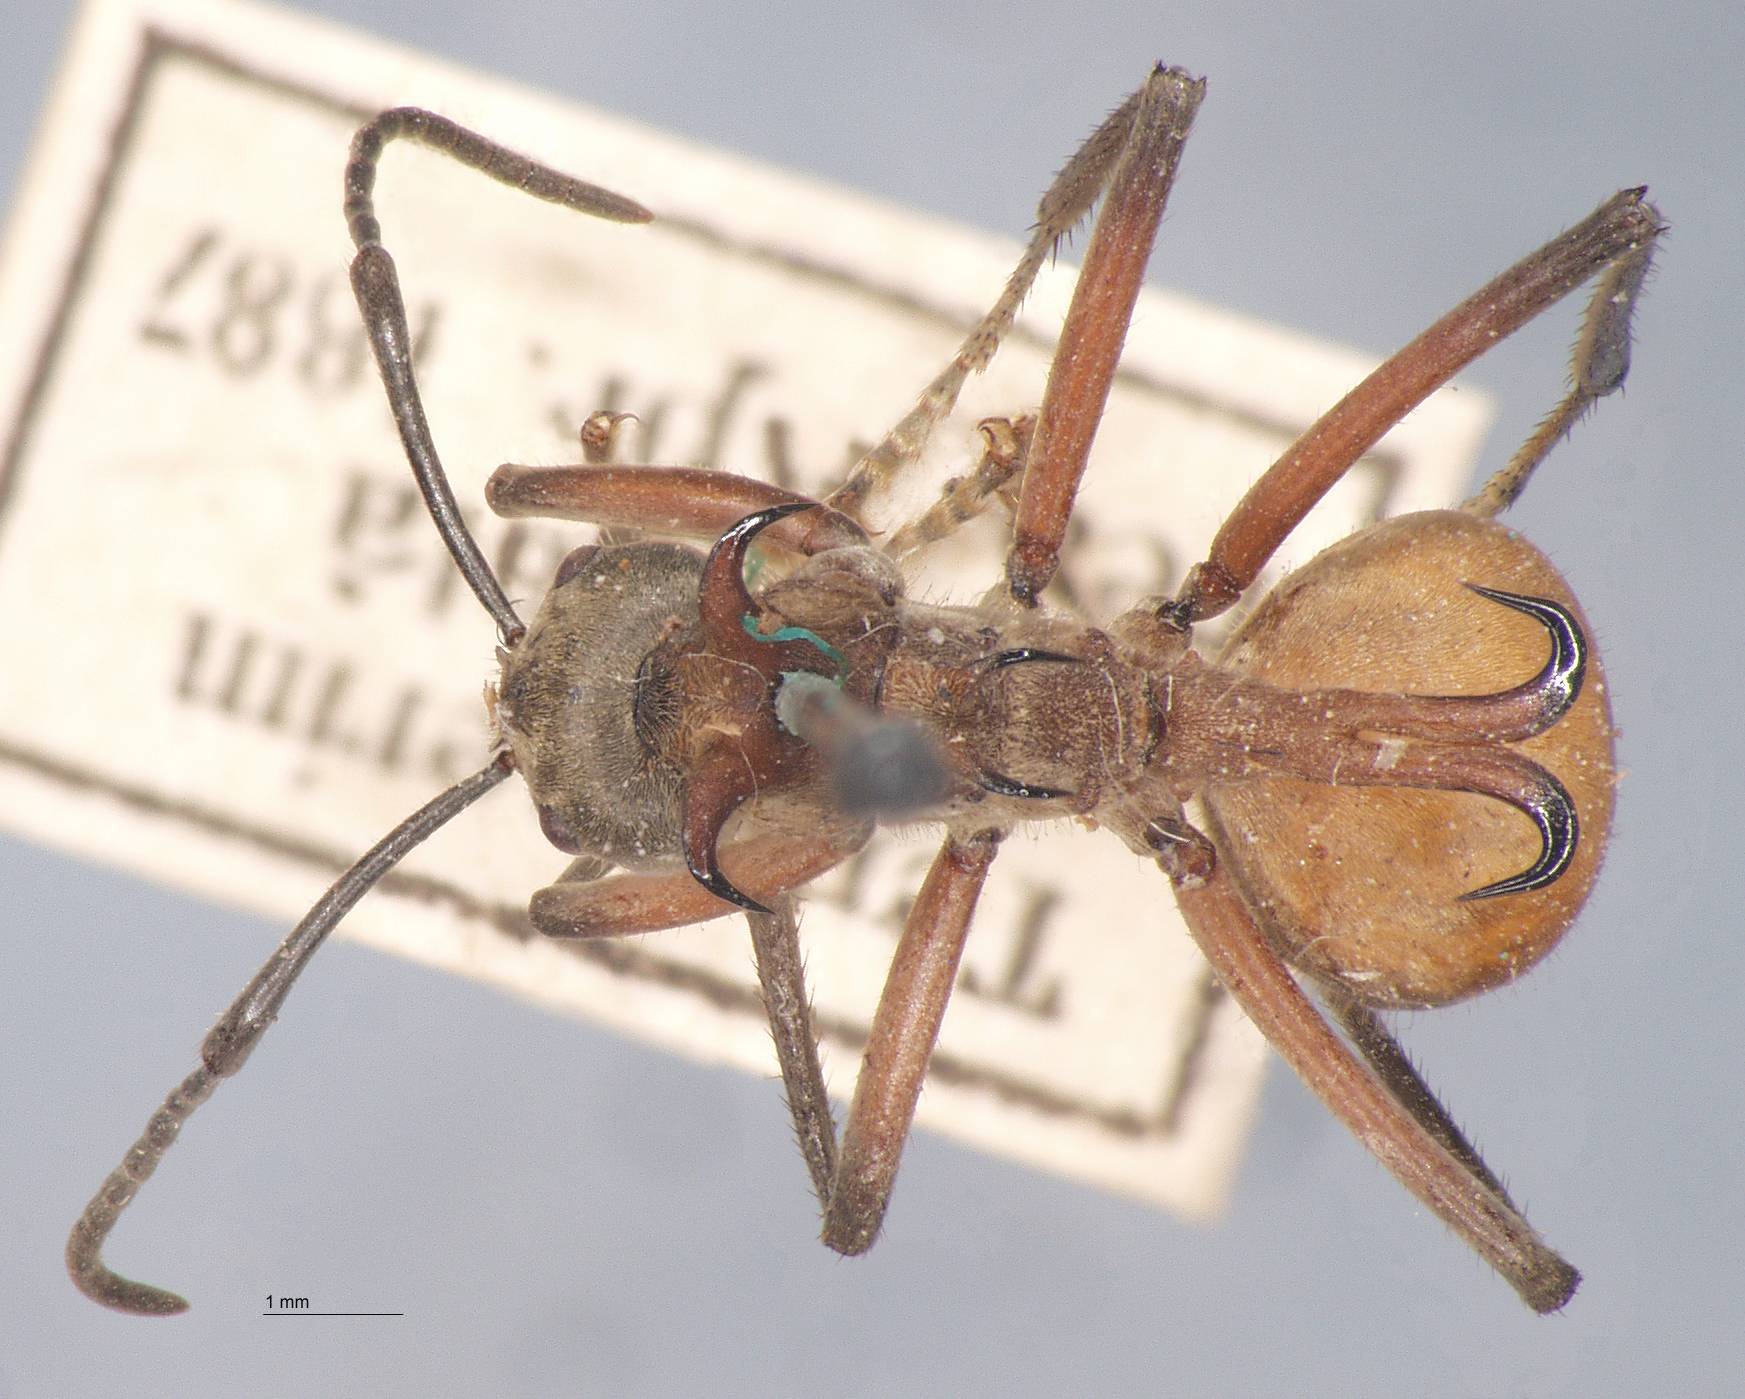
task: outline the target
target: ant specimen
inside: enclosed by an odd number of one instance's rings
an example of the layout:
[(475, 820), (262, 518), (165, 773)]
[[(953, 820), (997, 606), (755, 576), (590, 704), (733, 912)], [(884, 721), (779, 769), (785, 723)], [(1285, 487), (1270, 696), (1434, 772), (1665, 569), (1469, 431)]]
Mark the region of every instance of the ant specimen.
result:
[[(532, 622), (519, 618), (466, 528), (426, 427), (397, 275), (372, 208), (376, 166), (387, 142), (408, 137), (538, 198), (625, 223), (652, 217), (637, 203), (563, 175), (420, 109), (388, 110), (357, 132), (344, 178), (354, 289), (406, 452), (440, 534), (499, 631), (501, 672), (488, 700), (500, 744), (488, 763), (390, 831), (323, 895), (205, 1038), (199, 1067), (174, 1090), (73, 1228), (66, 1256), (75, 1285), (102, 1304), (151, 1315), (184, 1311), (185, 1300), (107, 1269), (102, 1243), (195, 1108), (244, 1063), (315, 950), (349, 909), (410, 849), (516, 770), (524, 777), (547, 836), (575, 862), (530, 902), (534, 925), (553, 938), (617, 936), (746, 912), (785, 1087), (832, 1249), (859, 1254), (877, 1235), (980, 890), (1004, 835), (1020, 823), (1071, 818), (1107, 828), (1168, 876), (1190, 932), (1231, 994), (1311, 1088), (1390, 1170), (1542, 1313), (1565, 1305), (1580, 1275), (1535, 1233), (1379, 1020), (1378, 1009), (1442, 1005), (1513, 979), (1545, 955), (1584, 904), (1608, 834), (1615, 774), (1603, 678), (1570, 590), (1540, 552), (1494, 521), (1559, 439), (1627, 374), (1631, 318), (1662, 223), (1641, 189), (1624, 190), (1443, 317), (1333, 406), (1248, 490), (1173, 598), (1146, 598), (1102, 629), (1041, 607), (1204, 81), (1162, 65), (1088, 139), (1041, 199), (1034, 235), (999, 299), (905, 418), (820, 502), (730, 474), (612, 462), (618, 416), (599, 413), (584, 428), (582, 466), (498, 469), (486, 491), (496, 512), (591, 521), (605, 533), (567, 556)], [(1192, 626), (1236, 604), (1295, 525), (1392, 424), (1486, 348), (1596, 276), (1563, 402), (1479, 493), (1459, 507), (1382, 521), (1323, 552), (1263, 599), (1214, 661), (1191, 649)], [(840, 1141), (826, 1097), (801, 966), (793, 892), (859, 849), (880, 819), (939, 822), (947, 833), (898, 945)], [(1102, 205), (1037, 415), (982, 423), (982, 459), (927, 511), (874, 541), (862, 508), (914, 462), (970, 375), (989, 363), (1044, 260), (1099, 199)], [(905, 598), (899, 563), (999, 497), (1014, 513), (1005, 589), (973, 606), (928, 606)], [(707, 553), (642, 536), (646, 527), (714, 543)], [(1343, 1038), (1305, 996), (1293, 972), (1313, 981)]]

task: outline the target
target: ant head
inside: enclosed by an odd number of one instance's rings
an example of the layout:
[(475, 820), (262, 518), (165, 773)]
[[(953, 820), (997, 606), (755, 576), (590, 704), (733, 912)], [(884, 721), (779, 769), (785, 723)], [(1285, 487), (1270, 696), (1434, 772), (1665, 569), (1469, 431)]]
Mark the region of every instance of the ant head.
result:
[(624, 546), (588, 546), (569, 555), (524, 636), (503, 653), (496, 709), (497, 723), (523, 775), (548, 837), (565, 852), (597, 854), (624, 868), (640, 869), (669, 864), (682, 853), (683, 774), (675, 744), (679, 695), (663, 642), (696, 629), (703, 558), (679, 544), (643, 542)]

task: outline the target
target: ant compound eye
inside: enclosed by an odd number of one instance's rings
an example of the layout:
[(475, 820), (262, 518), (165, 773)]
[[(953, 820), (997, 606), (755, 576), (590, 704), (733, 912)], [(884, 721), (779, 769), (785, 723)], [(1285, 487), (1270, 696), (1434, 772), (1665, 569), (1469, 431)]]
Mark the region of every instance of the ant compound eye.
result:
[(585, 847), (561, 816), (551, 805), (539, 804), (536, 809), (542, 831), (550, 843), (559, 850), (569, 854), (584, 854)]

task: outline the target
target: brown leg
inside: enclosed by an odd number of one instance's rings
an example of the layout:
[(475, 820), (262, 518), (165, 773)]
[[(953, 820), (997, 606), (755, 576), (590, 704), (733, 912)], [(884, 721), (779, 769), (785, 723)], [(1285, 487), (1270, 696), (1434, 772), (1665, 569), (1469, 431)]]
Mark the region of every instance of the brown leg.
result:
[(878, 1233), (955, 977), (977, 900), (997, 848), (998, 834), (989, 831), (961, 842), (949, 838), (934, 862), (908, 920), (874, 1017), (844, 1137), (839, 1149), (819, 1060), (791, 901), (779, 900), (773, 914), (748, 914), (765, 1002), (795, 1133), (824, 1212), (822, 1240), (836, 1251), (853, 1256), (867, 1251)]
[[(805, 503), (806, 498), (761, 481), (722, 472), (691, 468), (642, 465), (529, 467), (509, 464), (499, 467), (486, 483), (486, 499), (492, 510), (506, 518), (541, 517), (582, 521), (607, 526), (643, 527), (699, 539), (716, 539), (746, 517), (781, 504)], [(867, 544), (867, 535), (855, 522), (834, 510), (816, 509), (773, 524), (759, 539), (807, 555), (831, 548)]]
[(914, 408), (890, 430), (884, 439), (857, 462), (844, 482), (824, 503), (859, 520), (867, 498), (918, 458), (933, 430), (951, 412), (969, 375), (986, 367), (1013, 323), (1024, 298), (1059, 241), (1089, 212), (1126, 148), (1148, 85), (1117, 108), (1072, 157), (1039, 201), (1036, 224), (1029, 243), (996, 303), (964, 340), (955, 356), (922, 393)]
[(1319, 499), (1387, 430), (1473, 359), (1597, 274), (1605, 273), (1576, 348), (1575, 392), (1468, 508), (1492, 515), (1518, 493), (1532, 469), (1587, 405), (1621, 385), (1628, 363), (1629, 317), (1663, 223), (1641, 188), (1619, 192), (1578, 225), (1522, 260), (1461, 304), (1372, 373), (1304, 433), (1250, 489), (1221, 527), (1205, 560), (1190, 571), (1179, 598), (1164, 608), (1168, 619), (1182, 627), (1221, 613), (1243, 594), (1278, 547)]
[(1022, 488), (1007, 569), (1010, 592), (1020, 603), (1031, 607), (1054, 574), (1076, 494), (1121, 354), (1131, 316), (1184, 145), (1206, 86), (1179, 69), (1157, 68), (1146, 85), (1112, 177), (1056, 349), (1031, 448), (1029, 465)]
[(800, 1148), (821, 1207), (827, 1204), (836, 1167), (835, 1129), (818, 1050), (818, 1040), (813, 1024), (793, 900), (785, 896), (774, 901), (771, 914), (748, 913), (756, 965), (786, 1099)]
[[(558, 938), (587, 938), (631, 935), (707, 921), (743, 909), (706, 891), (686, 869), (657, 873), (628, 873), (595, 880), (563, 880), (534, 892), (529, 915), (542, 934)], [(840, 826), (803, 840), (785, 836), (767, 836), (723, 847), (719, 853), (720, 865), (732, 883), (766, 904), (828, 871), (857, 850), (870, 835), (870, 826)]]
[[(999, 843), (999, 833), (985, 832), (966, 840), (947, 839), (927, 876), (900, 941), (874, 1017), (843, 1140), (839, 1150), (818, 1052), (792, 898), (758, 886), (772, 911), (748, 913), (758, 973), (787, 1100), (801, 1152), (824, 1211), (823, 1241), (844, 1255), (864, 1253), (878, 1234), (976, 906)], [(685, 873), (553, 885), (536, 893), (531, 916), (541, 931), (554, 936), (609, 936), (643, 932), (739, 910), (706, 894)], [(728, 848), (765, 872), (787, 845), (772, 840)], [(783, 870), (784, 890), (815, 876), (827, 865), (799, 873)], [(835, 849), (830, 864), (849, 853)]]
[(1323, 990), (1323, 997), (1348, 1036), (1386, 1088), (1457, 1159), (1462, 1162), (1473, 1175), (1513, 1208), (1509, 1193), (1446, 1110), (1377, 1013), (1334, 990)]
[[(1510, 459), (1463, 508), (1484, 517), (1494, 517), (1517, 499), (1536, 467), (1591, 406), (1623, 385), (1630, 365), (1631, 319), (1652, 261), (1656, 238), (1652, 235), (1623, 254), (1600, 274), (1571, 357), (1571, 390)], [(1644, 206), (1657, 221), (1653, 206)]]
[(849, 1256), (867, 1251), (877, 1236), (956, 975), (977, 900), (997, 849), (999, 833), (985, 832), (964, 841), (948, 838), (931, 868), (908, 919), (874, 1017), (825, 1210), (822, 1239), (830, 1247)]
[(1577, 1271), (1544, 1243), (1508, 1200), (1466, 1162), (1451, 1151), (1361, 1063), (1310, 1003), (1256, 926), (1226, 869), (1220, 864), (1202, 886), (1176, 888), (1176, 897), (1190, 931), (1217, 975), (1251, 1020), (1324, 1103), (1407, 1188), (1505, 1277), (1529, 1306), (1543, 1314), (1567, 1304), (1581, 1278)]

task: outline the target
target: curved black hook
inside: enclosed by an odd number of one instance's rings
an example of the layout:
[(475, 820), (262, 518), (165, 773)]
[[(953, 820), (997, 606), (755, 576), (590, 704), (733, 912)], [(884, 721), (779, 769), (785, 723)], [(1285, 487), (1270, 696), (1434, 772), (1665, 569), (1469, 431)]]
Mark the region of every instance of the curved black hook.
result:
[(1533, 697), (1541, 707), (1531, 732), (1519, 735), (1527, 738), (1552, 727), (1571, 709), (1581, 693), (1588, 659), (1588, 644), (1584, 632), (1571, 611), (1554, 600), (1486, 587), (1468, 582), (1464, 585), (1480, 596), (1533, 617), (1545, 627), (1552, 639), (1552, 654), (1538, 675), (1509, 693)]
[(1503, 798), (1534, 821), (1540, 832), (1542, 844), (1540, 856), (1531, 866), (1515, 875), (1461, 895), (1459, 901), (1466, 902), (1535, 890), (1550, 885), (1565, 873), (1573, 859), (1579, 842), (1579, 823), (1573, 802), (1567, 790), (1553, 774), (1540, 768), (1538, 790)]
[(716, 862), (716, 847), (712, 844), (695, 853), (687, 851), (687, 869), (699, 885), (718, 898), (750, 912), (768, 914), (773, 911), (738, 890), (719, 868)]

